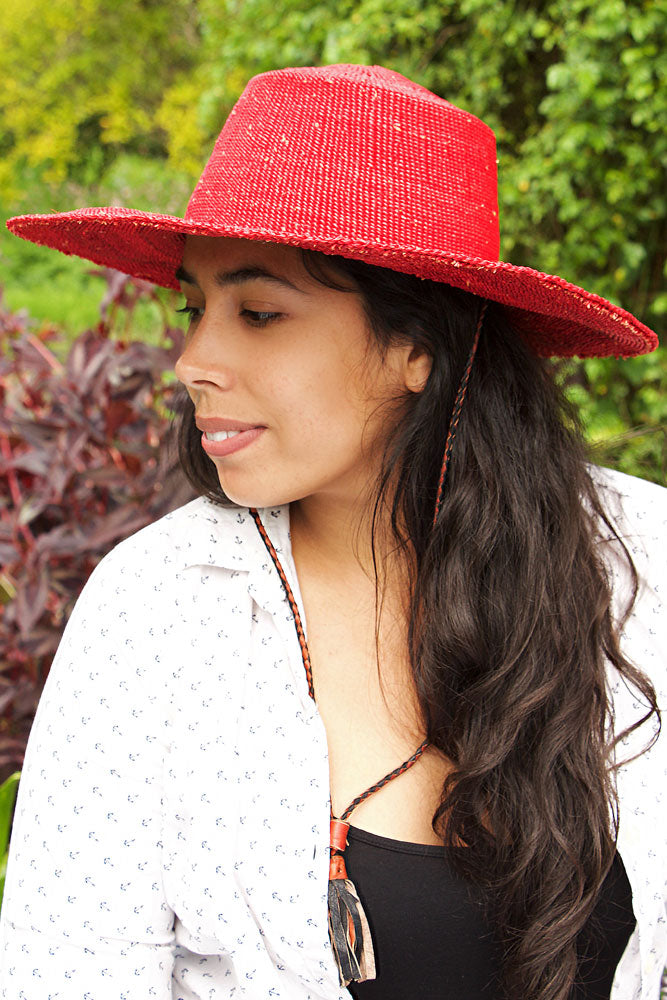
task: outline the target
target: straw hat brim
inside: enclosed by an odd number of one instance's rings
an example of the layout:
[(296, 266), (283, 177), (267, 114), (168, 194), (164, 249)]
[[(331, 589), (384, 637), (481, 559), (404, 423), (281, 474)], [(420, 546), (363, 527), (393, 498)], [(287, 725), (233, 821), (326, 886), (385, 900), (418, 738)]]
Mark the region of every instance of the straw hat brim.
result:
[(555, 275), (546, 274), (525, 266), (450, 253), (440, 249), (355, 243), (342, 232), (339, 239), (312, 238), (303, 233), (224, 225), (220, 220), (191, 222), (177, 217), (118, 207), (80, 209), (63, 213), (17, 216), (7, 221), (8, 230), (23, 238), (172, 289), (180, 288), (175, 273), (181, 262), (186, 235), (219, 236), (284, 244), (342, 256), (435, 280), (441, 281), (504, 305), (511, 321), (534, 351), (541, 356), (578, 357), (607, 356), (630, 357), (650, 352), (658, 346), (658, 336), (626, 310)]

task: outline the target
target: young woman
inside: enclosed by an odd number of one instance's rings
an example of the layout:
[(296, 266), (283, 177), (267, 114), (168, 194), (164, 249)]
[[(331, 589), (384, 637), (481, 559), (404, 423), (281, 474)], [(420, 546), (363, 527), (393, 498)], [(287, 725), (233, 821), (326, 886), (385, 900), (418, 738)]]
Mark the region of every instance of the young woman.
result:
[(74, 608), (49, 674), (28, 745), (16, 809), (0, 930), (0, 994), (5, 1000), (269, 997), (582, 1000), (656, 1000), (667, 947), (665, 920), (664, 753), (656, 691), (664, 682), (664, 488), (588, 464), (575, 417), (556, 387), (546, 356), (638, 355), (656, 347), (655, 335), (627, 312), (554, 276), (498, 261), (495, 137), (483, 123), (391, 70), (339, 65), (279, 70), (253, 77), (230, 115), (182, 219), (109, 207), (9, 220), (18, 235), (183, 291), (190, 326), (175, 372), (185, 388), (178, 435), (181, 462), (201, 496), (118, 544), (96, 567)]

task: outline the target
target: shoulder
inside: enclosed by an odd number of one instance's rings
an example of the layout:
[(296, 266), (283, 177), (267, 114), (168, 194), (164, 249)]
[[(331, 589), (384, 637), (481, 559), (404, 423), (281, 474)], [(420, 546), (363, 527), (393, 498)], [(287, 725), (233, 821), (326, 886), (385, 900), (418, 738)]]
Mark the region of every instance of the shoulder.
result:
[(667, 488), (652, 482), (614, 470), (597, 466), (590, 466), (589, 470), (605, 509), (618, 531), (624, 535), (649, 538), (664, 538), (667, 534)]
[[(667, 538), (667, 488), (651, 482), (613, 470), (591, 465), (589, 469), (603, 508), (613, 528), (632, 558), (643, 588), (649, 588), (663, 604), (667, 599), (667, 560), (663, 557)], [(604, 523), (599, 528), (603, 544), (603, 555), (616, 579), (617, 589), (628, 587), (628, 578), (622, 564), (626, 562), (618, 541)]]
[(204, 564), (230, 568), (243, 568), (247, 560), (247, 545), (252, 542), (254, 525), (251, 533), (252, 517), (248, 509), (235, 506), (223, 506), (201, 496), (177, 508), (129, 535), (113, 547), (103, 558), (95, 569), (105, 568), (135, 574), (164, 574), (165, 566), (171, 575), (192, 566)]
[(137, 548), (144, 548), (152, 550), (169, 549), (181, 553), (186, 561), (189, 557), (189, 548), (203, 537), (209, 537), (212, 532), (221, 539), (230, 539), (235, 526), (246, 521), (251, 517), (247, 508), (240, 508), (234, 505), (223, 506), (212, 501), (204, 496), (200, 496), (173, 510), (135, 532), (116, 545), (115, 549), (130, 551)]
[[(613, 470), (591, 465), (589, 469), (603, 508), (611, 525), (627, 549), (634, 563), (640, 578), (640, 587), (650, 589), (663, 605), (667, 599), (667, 561), (664, 556), (664, 548), (667, 541), (667, 488), (651, 482)], [(605, 556), (621, 582), (619, 574), (620, 562), (624, 562), (619, 544), (607, 525), (600, 524), (600, 532)]]
[[(629, 554), (637, 574), (637, 590), (635, 602), (621, 632), (621, 643), (625, 653), (653, 682), (661, 701), (667, 691), (667, 560), (664, 555), (667, 544), (667, 489), (657, 484), (612, 470), (592, 466), (590, 471), (603, 507), (618, 537), (614, 537), (606, 524), (600, 525), (601, 551), (612, 584), (613, 610), (617, 620), (622, 620), (633, 593), (633, 580), (628, 561)], [(618, 540), (627, 550), (627, 556)]]
[[(620, 632), (620, 644), (625, 657), (651, 681), (663, 718), (662, 728), (656, 715), (646, 718), (651, 706), (634, 684), (608, 664), (608, 691), (610, 698), (612, 733), (620, 740), (614, 751), (613, 777), (618, 797), (619, 824), (617, 846), (630, 880), (632, 900), (640, 931), (639, 941), (644, 966), (656, 950), (664, 955), (664, 886), (667, 879), (664, 818), (667, 771), (667, 727), (663, 719), (667, 701), (667, 563), (664, 553), (667, 536), (667, 489), (657, 484), (605, 468), (591, 467), (590, 472), (606, 515), (629, 553), (638, 575), (636, 601)], [(613, 587), (614, 609), (622, 614), (632, 591), (630, 575), (622, 548), (606, 524), (600, 524), (601, 547)], [(628, 965), (627, 983), (636, 976)], [(660, 974), (663, 959), (660, 954), (656, 976)]]
[[(667, 489), (657, 484), (612, 470), (591, 466), (590, 471), (604, 510), (631, 558), (637, 573), (637, 594), (632, 610), (621, 630), (621, 645), (624, 653), (653, 683), (662, 710), (667, 696), (667, 561), (664, 556), (667, 539)], [(625, 610), (632, 595), (632, 579), (627, 559), (618, 541), (603, 523), (600, 530), (602, 553), (612, 583), (614, 612), (617, 619), (623, 619)], [(620, 683), (613, 671), (610, 680), (622, 728), (636, 720), (645, 709), (636, 692), (632, 695), (626, 685)], [(638, 749), (647, 740), (642, 726), (631, 743)], [(666, 732), (660, 741), (662, 749), (659, 755), (664, 761), (667, 737)]]
[(107, 616), (122, 617), (139, 628), (153, 610), (161, 619), (171, 613), (186, 614), (186, 609), (201, 589), (201, 577), (210, 571), (200, 567), (215, 567), (216, 580), (227, 589), (237, 591), (243, 579), (239, 571), (248, 570), (256, 559), (258, 533), (249, 509), (234, 506), (224, 507), (204, 497), (198, 497), (134, 532), (113, 546), (99, 561), (87, 579), (70, 616), (75, 622), (87, 608), (90, 614), (97, 610)]
[[(186, 662), (194, 647), (208, 641), (212, 651), (215, 641), (204, 637), (204, 622), (218, 621), (216, 634), (219, 638), (219, 599), (224, 607), (232, 607), (247, 596), (249, 574), (238, 571), (257, 532), (250, 510), (219, 506), (201, 496), (141, 528), (117, 543), (102, 557), (88, 577), (69, 614), (59, 648), (60, 659), (69, 655), (73, 662), (92, 649), (100, 662), (125, 663), (128, 671), (147, 671), (162, 684), (167, 662)], [(243, 628), (247, 617), (237, 614), (238, 628)]]

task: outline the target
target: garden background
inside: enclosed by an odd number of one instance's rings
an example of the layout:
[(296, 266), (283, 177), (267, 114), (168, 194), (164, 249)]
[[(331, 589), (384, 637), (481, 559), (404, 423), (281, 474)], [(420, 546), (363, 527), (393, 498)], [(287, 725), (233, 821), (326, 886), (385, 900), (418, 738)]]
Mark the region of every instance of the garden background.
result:
[[(182, 215), (191, 189), (234, 102), (252, 74), (284, 66), (346, 62), (384, 65), (404, 74), (488, 122), (498, 139), (502, 259), (560, 275), (623, 306), (661, 334), (667, 314), (665, 180), (667, 156), (667, 0), (561, 0), (533, 3), (510, 0), (189, 0), (4, 0), (0, 47), (0, 459), (0, 782), (19, 772), (32, 717), (60, 635), (77, 596), (97, 561), (122, 538), (194, 496), (179, 471), (170, 431), (178, 404), (171, 368), (180, 351), (182, 334), (173, 312), (179, 296), (19, 240), (3, 227), (10, 215), (113, 204)], [(583, 417), (593, 461), (664, 484), (667, 480), (667, 353), (663, 347), (643, 359), (570, 361), (556, 365)], [(0, 791), (0, 851), (9, 831), (16, 777)]]

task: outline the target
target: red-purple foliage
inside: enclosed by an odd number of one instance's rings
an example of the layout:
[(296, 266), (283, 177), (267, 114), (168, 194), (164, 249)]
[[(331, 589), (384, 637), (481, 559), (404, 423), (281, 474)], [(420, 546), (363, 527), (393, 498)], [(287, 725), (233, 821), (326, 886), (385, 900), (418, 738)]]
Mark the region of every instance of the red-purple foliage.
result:
[(107, 286), (100, 323), (74, 339), (63, 365), (46, 345), (60, 336), (51, 328), (38, 329), (22, 315), (5, 312), (0, 299), (0, 483), (0, 782), (22, 766), (26, 742), (41, 691), (68, 617), (83, 586), (96, 564), (117, 542), (196, 496), (180, 469), (172, 426), (178, 382), (164, 385), (161, 376), (172, 368), (182, 349), (183, 332), (165, 325), (163, 347), (114, 338), (120, 316), (127, 331), (136, 302), (144, 296), (158, 301), (152, 286), (104, 269)]

